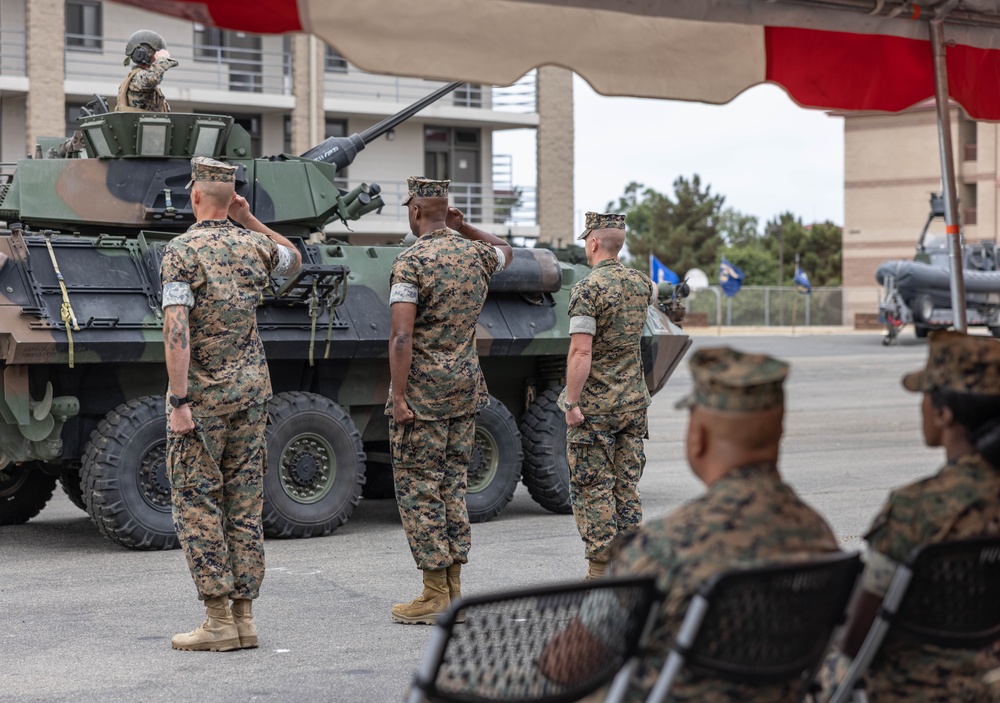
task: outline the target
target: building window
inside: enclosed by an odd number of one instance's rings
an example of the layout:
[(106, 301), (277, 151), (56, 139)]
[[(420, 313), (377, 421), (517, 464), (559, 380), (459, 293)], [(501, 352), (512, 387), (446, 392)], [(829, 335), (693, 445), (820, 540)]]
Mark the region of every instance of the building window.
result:
[(66, 45), (70, 48), (99, 51), (103, 49), (103, 38), (102, 5), (96, 0), (67, 0), (65, 7), (66, 17)]
[(331, 47), (326, 46), (324, 64), (324, 68), (326, 72), (345, 73), (348, 71), (348, 64), (346, 59)]
[(467, 83), (457, 88), (454, 93), (454, 106), (477, 108), (482, 108), (482, 87), (477, 84), (469, 84)]
[(241, 92), (262, 92), (263, 51), (260, 36), (247, 33), (222, 30), (195, 23), (193, 27), (194, 57), (196, 61), (222, 63), (226, 64), (229, 90)]
[(481, 135), (480, 129), (427, 126), (424, 131), (425, 143), (425, 177), (436, 180), (452, 180), (450, 192), (453, 204), (461, 209), (473, 220), (481, 219), (483, 213), (482, 186), (482, 177), (480, 167)]

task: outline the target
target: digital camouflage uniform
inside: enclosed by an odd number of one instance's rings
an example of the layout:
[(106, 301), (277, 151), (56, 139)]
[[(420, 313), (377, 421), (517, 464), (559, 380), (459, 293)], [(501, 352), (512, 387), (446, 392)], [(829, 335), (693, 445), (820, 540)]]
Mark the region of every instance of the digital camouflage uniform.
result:
[[(865, 590), (883, 598), (898, 564), (905, 561), (914, 548), (927, 544), (1000, 534), (1000, 471), (976, 454), (950, 460), (937, 474), (893, 491), (867, 533), (866, 568), (861, 582)], [(924, 703), (954, 701), (989, 703), (991, 699), (981, 678), (987, 671), (1000, 667), (1000, 647), (979, 651), (940, 648), (893, 635), (891, 630), (865, 675), (866, 689), (871, 703), (892, 702)], [(1000, 342), (987, 337), (971, 337), (955, 332), (938, 332), (931, 338), (927, 368), (903, 377), (904, 387), (914, 392), (930, 392), (936, 388), (964, 393), (1000, 396)], [(837, 672), (842, 676), (846, 671), (847, 657), (841, 657)]]
[[(805, 559), (817, 553), (837, 551), (837, 542), (825, 521), (782, 480), (774, 464), (751, 464), (730, 472), (707, 488), (706, 493), (667, 516), (651, 522), (625, 540), (611, 563), (614, 576), (648, 574), (656, 575), (659, 587), (666, 595), (656, 619), (649, 646), (630, 685), (628, 701), (643, 701), (653, 686), (693, 595), (710, 577), (721, 571)], [(745, 355), (729, 349), (705, 349), (695, 353), (690, 363), (695, 383), (694, 393), (679, 404), (682, 408), (697, 405), (717, 410), (746, 411), (765, 410), (783, 402), (781, 385), (788, 366), (765, 355)], [(703, 678), (683, 669), (667, 700), (714, 703), (756, 700), (772, 702), (798, 701), (799, 687), (780, 685), (752, 688), (714, 678)]]
[[(598, 562), (608, 561), (610, 543), (618, 536), (637, 530), (643, 520), (638, 484), (645, 462), (643, 440), (647, 433), (647, 408), (651, 400), (643, 374), (639, 345), (650, 304), (656, 300), (656, 288), (648, 277), (614, 259), (598, 262), (589, 275), (574, 286), (569, 299), (570, 334), (586, 333), (593, 336), (590, 372), (581, 392), (579, 406), (585, 418), (583, 425), (567, 428), (567, 450), (573, 511), (585, 548), (585, 558)], [(624, 215), (587, 213), (587, 228), (582, 237), (594, 229), (624, 228)], [(560, 397), (560, 406), (565, 408), (565, 389)]]
[[(398, 425), (392, 417), (392, 390), (385, 411), (390, 419), (390, 447), (396, 498), (407, 539), (418, 568), (426, 572), (444, 569), (454, 563), (467, 563), (472, 537), (466, 504), (467, 474), (474, 445), (475, 414), (488, 404), (487, 390), (476, 350), (475, 328), (486, 297), (490, 277), (504, 268), (504, 257), (494, 246), (467, 239), (447, 228), (423, 234), (413, 245), (399, 254), (392, 265), (390, 304), (411, 303), (417, 306), (412, 339), (412, 361), (404, 396), (415, 418), (411, 425)], [(410, 197), (446, 197), (431, 184), (447, 182), (411, 180)]]
[[(201, 600), (231, 594), (234, 599), (256, 599), (265, 572), (262, 525), (263, 475), (266, 462), (264, 432), (271, 387), (263, 346), (257, 331), (256, 310), (261, 292), (269, 283), (269, 274), (281, 275), (293, 266), (294, 255), (262, 234), (237, 227), (226, 220), (207, 220), (196, 223), (165, 246), (160, 271), (163, 284), (163, 306), (183, 305), (189, 308), (190, 358), (187, 393), (196, 429), (181, 436), (170, 431), (168, 416), (167, 460), (175, 527)], [(192, 160), (192, 180), (232, 180), (234, 168), (200, 156)]]
[(136, 111), (169, 112), (170, 108), (159, 87), (166, 71), (178, 65), (176, 60), (168, 58), (161, 58), (156, 60), (146, 68), (139, 66), (134, 67), (120, 85), (115, 111)]

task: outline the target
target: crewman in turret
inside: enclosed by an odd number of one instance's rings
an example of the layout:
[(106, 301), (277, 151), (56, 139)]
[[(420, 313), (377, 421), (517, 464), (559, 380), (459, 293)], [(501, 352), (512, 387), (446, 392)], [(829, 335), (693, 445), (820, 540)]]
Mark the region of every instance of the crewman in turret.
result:
[(124, 65), (129, 65), (130, 61), (134, 63), (134, 67), (120, 85), (117, 98), (116, 111), (130, 111), (169, 112), (170, 108), (159, 87), (166, 71), (178, 65), (177, 61), (171, 58), (163, 38), (156, 32), (149, 30), (139, 30), (130, 37), (125, 50), (126, 55)]

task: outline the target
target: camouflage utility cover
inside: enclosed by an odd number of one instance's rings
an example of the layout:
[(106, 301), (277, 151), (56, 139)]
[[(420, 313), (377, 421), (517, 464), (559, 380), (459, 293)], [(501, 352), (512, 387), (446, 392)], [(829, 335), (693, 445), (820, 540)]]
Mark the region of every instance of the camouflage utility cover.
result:
[[(614, 576), (655, 574), (659, 588), (666, 594), (650, 636), (647, 655), (642, 658), (626, 700), (643, 701), (655, 681), (694, 594), (714, 575), (723, 571), (805, 559), (815, 554), (837, 551), (837, 541), (825, 521), (783, 482), (774, 464), (748, 465), (729, 473), (711, 485), (703, 496), (685, 505), (664, 518), (653, 520), (627, 540), (613, 562)], [(681, 673), (671, 693), (676, 699), (714, 703), (754, 700), (798, 702), (801, 691), (798, 682), (756, 688), (712, 677), (699, 677), (686, 670)]]
[(585, 229), (577, 239), (583, 239), (594, 230), (603, 229), (625, 229), (625, 225), (626, 215), (613, 213), (603, 213), (587, 212), (585, 218)]
[(581, 333), (593, 335), (591, 370), (580, 397), (580, 407), (585, 416), (626, 412), (647, 407), (651, 400), (643, 375), (639, 344), (648, 315), (648, 306), (656, 301), (656, 288), (648, 277), (614, 259), (599, 262), (586, 277), (574, 286), (569, 299), (570, 334)]
[(196, 156), (191, 159), (191, 179), (186, 188), (190, 188), (195, 182), (214, 182), (235, 183), (236, 166), (203, 156)]
[(262, 234), (241, 229), (225, 220), (206, 220), (195, 224), (184, 234), (173, 239), (165, 245), (161, 269), (163, 288), (163, 307), (178, 304), (190, 307), (191, 360), (188, 393), (194, 415), (224, 415), (268, 401), (271, 397), (271, 386), (262, 343), (258, 333), (256, 312), (261, 292), (269, 285), (271, 272), (281, 275), (286, 262), (278, 245)]
[[(475, 329), (487, 294), (490, 277), (504, 268), (503, 255), (494, 247), (481, 242), (468, 240), (447, 228), (422, 235), (415, 244), (398, 255), (392, 266), (390, 281), (390, 304), (411, 303), (417, 306), (412, 343), (412, 363), (406, 390), (406, 400), (417, 419), (440, 420), (474, 413), (488, 405), (487, 391), (476, 348)], [(385, 414), (392, 415), (392, 393), (391, 389)]]
[(935, 390), (941, 390), (981, 395), (1000, 395), (1000, 342), (990, 337), (972, 336), (956, 331), (940, 331), (932, 333), (929, 344), (929, 354), (926, 368), (903, 376), (902, 384), (907, 390), (926, 393)]
[(692, 392), (676, 404), (676, 408), (699, 407), (721, 411), (748, 412), (768, 410), (783, 405), (783, 382), (787, 376), (789, 367), (787, 363), (764, 354), (749, 354), (727, 347), (700, 349), (691, 358), (689, 362), (694, 384)]
[(406, 206), (413, 198), (447, 198), (450, 181), (446, 180), (433, 180), (420, 177), (414, 177), (412, 176), (407, 178), (407, 194), (400, 204)]

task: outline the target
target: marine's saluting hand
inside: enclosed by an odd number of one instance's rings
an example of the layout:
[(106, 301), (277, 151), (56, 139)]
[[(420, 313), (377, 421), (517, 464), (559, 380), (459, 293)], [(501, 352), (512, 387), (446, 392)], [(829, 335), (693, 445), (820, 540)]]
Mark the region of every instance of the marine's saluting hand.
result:
[(464, 213), (457, 208), (449, 206), (446, 217), (446, 226), (455, 231), (459, 231), (464, 223)]

